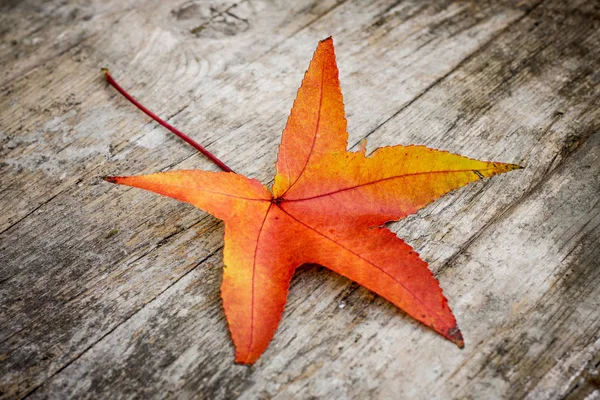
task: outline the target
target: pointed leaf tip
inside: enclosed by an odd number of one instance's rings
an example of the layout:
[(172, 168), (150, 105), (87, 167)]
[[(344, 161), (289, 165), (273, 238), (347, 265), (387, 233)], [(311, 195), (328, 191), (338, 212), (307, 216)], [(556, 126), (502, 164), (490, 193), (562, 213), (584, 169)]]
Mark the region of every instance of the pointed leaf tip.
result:
[(524, 167), (520, 165), (516, 164), (505, 164), (506, 172), (514, 170), (523, 169), (524, 169)]
[(454, 328), (449, 329), (446, 336), (450, 340), (457, 345), (457, 347), (461, 349), (464, 348), (464, 340), (461, 332), (458, 327), (454, 327)]
[(110, 183), (117, 183), (118, 177), (110, 176), (106, 176), (102, 179)]
[(524, 169), (524, 167), (520, 165), (516, 164), (506, 164), (505, 169), (505, 170), (500, 172), (500, 173), (511, 172), (509, 171)]
[(249, 353), (250, 354), (244, 355), (236, 355), (235, 361), (234, 362), (239, 365), (250, 366), (251, 366), (258, 361), (258, 359), (262, 353), (257, 356), (258, 355), (253, 355)]

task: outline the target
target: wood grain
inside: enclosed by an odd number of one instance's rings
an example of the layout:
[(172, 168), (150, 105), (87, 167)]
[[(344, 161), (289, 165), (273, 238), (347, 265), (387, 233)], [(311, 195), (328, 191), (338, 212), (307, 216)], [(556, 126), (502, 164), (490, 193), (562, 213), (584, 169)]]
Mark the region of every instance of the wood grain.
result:
[[(595, 398), (599, 396), (600, 310), (600, 150), (600, 23), (598, 2), (537, 0), (513, 2), (417, 1), (185, 1), (171, 2), (125, 0), (78, 2), (0, 2), (0, 209), (0, 398), (8, 398), (394, 398)], [(334, 35), (352, 147), (368, 137), (368, 150), (392, 144), (423, 144), (477, 158), (524, 164), (526, 169), (475, 183), (390, 226), (425, 258), (440, 281), (465, 337), (466, 347), (460, 351), (367, 290), (318, 266), (305, 266), (295, 275), (283, 320), (267, 352), (253, 367), (236, 366), (219, 296), (223, 224), (189, 205), (103, 182), (99, 177), (189, 168), (216, 169), (210, 163), (131, 106), (105, 84), (99, 67), (108, 67), (121, 84), (148, 107), (191, 136), (240, 173), (271, 183), (281, 133), (299, 83), (318, 40)]]

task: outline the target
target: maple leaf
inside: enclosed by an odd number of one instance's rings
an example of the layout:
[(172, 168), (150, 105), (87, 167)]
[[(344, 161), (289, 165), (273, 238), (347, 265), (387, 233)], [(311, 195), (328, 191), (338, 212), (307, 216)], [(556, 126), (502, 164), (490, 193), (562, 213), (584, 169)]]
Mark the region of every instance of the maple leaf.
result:
[(280, 321), (287, 298), (291, 277), (301, 264), (319, 264), (373, 291), (461, 347), (463, 338), (437, 280), (412, 248), (383, 226), (387, 222), (400, 219), (422, 208), (440, 196), (477, 180), (521, 167), (511, 164), (480, 161), (420, 146), (396, 146), (381, 148), (366, 156), (364, 142), (356, 153), (347, 151), (346, 122), (332, 39), (328, 38), (319, 43), (302, 83), (283, 134), (277, 161), (273, 192), (256, 180), (231, 172), (213, 172), (194, 170), (167, 172), (141, 176), (104, 178), (111, 182), (145, 189), (192, 204), (225, 222), (224, 269), (221, 291), (226, 316), (236, 351), (235, 362), (253, 364), (266, 349)]

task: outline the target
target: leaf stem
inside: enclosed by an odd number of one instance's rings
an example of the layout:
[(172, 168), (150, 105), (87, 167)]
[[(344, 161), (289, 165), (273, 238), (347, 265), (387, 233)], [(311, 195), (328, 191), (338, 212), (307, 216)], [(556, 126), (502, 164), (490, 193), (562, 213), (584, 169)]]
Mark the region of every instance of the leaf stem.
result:
[(171, 125), (159, 117), (140, 103), (122, 88), (111, 76), (108, 69), (102, 67), (102, 71), (105, 75), (107, 82), (112, 86), (128, 100), (146, 114), (161, 125), (185, 141), (203, 154), (225, 172), (234, 172), (233, 170), (202, 146), (188, 136)]

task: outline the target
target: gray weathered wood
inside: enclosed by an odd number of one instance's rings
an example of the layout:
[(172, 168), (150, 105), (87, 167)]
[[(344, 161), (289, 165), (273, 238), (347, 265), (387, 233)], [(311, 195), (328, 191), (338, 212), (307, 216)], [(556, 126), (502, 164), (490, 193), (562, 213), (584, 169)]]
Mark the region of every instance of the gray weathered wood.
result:
[[(513, 2), (413, 1), (187, 1), (171, 2), (124, 0), (117, 2), (2, 1), (0, 19), (0, 209), (0, 398), (117, 398), (121, 397), (246, 398), (597, 398), (600, 345), (600, 164), (600, 23), (598, 2), (537, 0)], [(222, 261), (222, 223), (193, 207), (137, 190), (106, 184), (100, 176), (192, 168), (215, 169), (208, 161), (131, 106), (104, 83), (99, 67), (104, 66), (137, 98), (205, 145), (238, 172), (270, 183), (281, 133), (299, 83), (318, 40), (334, 36), (349, 125), (351, 147), (367, 136), (369, 149), (394, 144), (423, 144), (477, 158), (525, 164), (526, 169), (469, 185), (390, 227), (417, 249), (439, 279), (466, 339), (462, 352), (382, 299), (321, 267), (305, 266), (295, 275), (283, 320), (269, 349), (253, 367), (236, 365), (219, 295)]]

